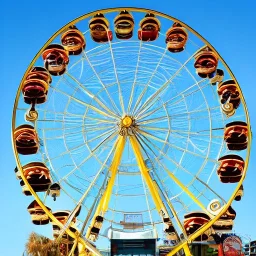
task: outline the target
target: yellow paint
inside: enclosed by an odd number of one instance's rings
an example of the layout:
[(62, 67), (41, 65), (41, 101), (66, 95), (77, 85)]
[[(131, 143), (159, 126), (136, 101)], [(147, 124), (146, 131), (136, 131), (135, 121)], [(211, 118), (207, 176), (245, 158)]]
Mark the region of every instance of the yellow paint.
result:
[(149, 174), (148, 169), (145, 164), (140, 148), (140, 146), (137, 140), (134, 136), (130, 136), (129, 138), (139, 167), (143, 177), (149, 189), (150, 193), (152, 197), (156, 207), (159, 213), (163, 214), (167, 217), (168, 215), (165, 205), (164, 205), (160, 196), (158, 192), (150, 175)]
[(88, 238), (90, 234), (90, 230), (93, 225), (95, 221), (95, 218), (99, 215), (103, 217), (108, 208), (108, 206), (111, 196), (116, 177), (118, 171), (118, 167), (120, 164), (126, 140), (126, 136), (119, 136), (118, 139), (112, 163), (109, 170), (111, 175), (111, 176), (108, 182), (107, 187), (99, 203), (92, 219), (91, 225), (90, 226), (86, 234), (86, 238)]
[(133, 121), (131, 117), (129, 116), (127, 116), (122, 119), (122, 124), (123, 126), (128, 128), (129, 127), (131, 126)]

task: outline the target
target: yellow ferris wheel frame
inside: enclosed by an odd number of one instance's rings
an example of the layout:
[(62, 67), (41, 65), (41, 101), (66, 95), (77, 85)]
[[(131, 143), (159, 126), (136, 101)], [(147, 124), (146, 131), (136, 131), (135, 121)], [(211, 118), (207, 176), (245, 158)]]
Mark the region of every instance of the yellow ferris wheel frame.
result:
[[(237, 84), (245, 114), (248, 127), (248, 147), (243, 174), (241, 179), (237, 184), (236, 188), (232, 195), (220, 212), (215, 216), (213, 218), (185, 240), (180, 242), (172, 251), (167, 254), (168, 256), (172, 256), (181, 249), (183, 249), (186, 256), (190, 256), (191, 254), (188, 246), (194, 239), (202, 234), (213, 225), (218, 218), (227, 211), (228, 208), (231, 204), (244, 180), (248, 166), (250, 154), (252, 136), (251, 131), (249, 115), (245, 100), (238, 82), (230, 69), (224, 60), (214, 47), (197, 32), (183, 22), (171, 16), (157, 11), (144, 8), (128, 7), (118, 7), (116, 8), (108, 8), (94, 11), (81, 16), (68, 23), (56, 32), (44, 45), (35, 56), (29, 65), (20, 83), (15, 100), (14, 104), (12, 122), (12, 144), (18, 170), (20, 171), (22, 179), (38, 203), (49, 217), (53, 223), (57, 225), (61, 228), (65, 228), (63, 224), (59, 222), (56, 218), (46, 207), (37, 194), (32, 188), (24, 176), (21, 164), (19, 158), (14, 139), (14, 132), (16, 124), (16, 111), (18, 104), (21, 91), (22, 85), (28, 73), (36, 61), (43, 51), (57, 36), (63, 32), (70, 26), (75, 24), (80, 21), (95, 15), (100, 12), (104, 14), (112, 12), (119, 12), (123, 10), (147, 13), (148, 12), (152, 13), (160, 17), (179, 23), (199, 38), (216, 53), (216, 54), (229, 73), (231, 77)], [(152, 184), (152, 180), (147, 174), (147, 169), (145, 165), (142, 161), (142, 155), (139, 143), (134, 136), (130, 136), (130, 141), (141, 172), (148, 186), (157, 208), (158, 209), (162, 208), (163, 206), (156, 188)], [(116, 146), (116, 152), (111, 166), (112, 168), (112, 181), (108, 183), (108, 188), (102, 204), (104, 210), (106, 210), (112, 190), (114, 177), (117, 171), (122, 155), (126, 139), (126, 136), (119, 136)], [(100, 252), (85, 239), (72, 232), (68, 227), (65, 231), (67, 234), (75, 239), (75, 246), (78, 242), (79, 248), (79, 255), (82, 256), (88, 255), (85, 251), (86, 248), (92, 253), (89, 255), (94, 255), (101, 256)], [(183, 189), (187, 193), (194, 202), (204, 209), (203, 205), (200, 206), (200, 202), (193, 195), (170, 171), (166, 170), (175, 183)], [(129, 126), (129, 119), (123, 120), (123, 123)], [(97, 212), (101, 211), (97, 208)]]

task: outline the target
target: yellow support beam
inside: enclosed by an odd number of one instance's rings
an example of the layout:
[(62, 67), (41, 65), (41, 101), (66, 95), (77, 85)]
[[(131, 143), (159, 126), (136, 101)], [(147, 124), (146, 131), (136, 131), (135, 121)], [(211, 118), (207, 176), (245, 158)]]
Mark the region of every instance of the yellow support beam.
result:
[(86, 238), (88, 238), (90, 234), (90, 228), (93, 227), (94, 221), (95, 223), (95, 218), (99, 215), (103, 217), (108, 208), (108, 206), (111, 196), (116, 177), (118, 171), (118, 167), (120, 164), (125, 145), (126, 141), (126, 136), (119, 136), (117, 140), (117, 143), (112, 163), (109, 170), (111, 175), (111, 176), (108, 182), (107, 187), (99, 203), (92, 219), (92, 221), (86, 235)]
[(153, 200), (158, 211), (162, 216), (169, 217), (165, 206), (162, 201), (161, 197), (158, 192), (154, 183), (149, 174), (149, 171), (145, 164), (140, 148), (140, 145), (137, 140), (135, 136), (131, 136), (129, 137), (135, 156), (138, 163), (139, 168), (146, 183), (148, 187), (151, 194)]

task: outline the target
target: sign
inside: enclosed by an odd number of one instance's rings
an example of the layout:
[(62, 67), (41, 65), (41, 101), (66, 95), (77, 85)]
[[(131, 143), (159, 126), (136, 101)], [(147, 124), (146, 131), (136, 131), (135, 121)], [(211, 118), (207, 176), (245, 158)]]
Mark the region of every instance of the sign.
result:
[(242, 243), (241, 239), (237, 236), (233, 234), (223, 234), (221, 238), (223, 246), (223, 252), (224, 256), (238, 256), (242, 255)]

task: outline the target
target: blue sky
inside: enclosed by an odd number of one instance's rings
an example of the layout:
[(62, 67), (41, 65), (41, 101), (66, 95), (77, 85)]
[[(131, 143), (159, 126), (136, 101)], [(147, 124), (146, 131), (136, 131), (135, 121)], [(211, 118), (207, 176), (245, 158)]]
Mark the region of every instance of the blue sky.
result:
[[(103, 1), (48, 1), (38, 2), (28, 0), (24, 2), (20, 1), (5, 2), (0, 11), (3, 26), (2, 53), (4, 58), (1, 63), (2, 83), (1, 104), (1, 130), (2, 138), (0, 159), (1, 163), (1, 176), (2, 184), (0, 188), (1, 194), (0, 200), (2, 209), (0, 214), (2, 222), (0, 239), (1, 243), (0, 255), (9, 255), (14, 256), (22, 254), (25, 242), (29, 233), (36, 228), (31, 224), (27, 209), (28, 201), (21, 192), (19, 183), (15, 178), (13, 170), (15, 166), (11, 143), (11, 126), (12, 110), (17, 88), (24, 73), (33, 57), (46, 41), (54, 32), (73, 19), (88, 12), (107, 7), (129, 6), (144, 7), (166, 13), (181, 20), (193, 28), (209, 41), (218, 51), (228, 64), (239, 82), (244, 94), (250, 113), (252, 132), (256, 126), (255, 103), (256, 88), (254, 82), (255, 78), (253, 62), (256, 56), (253, 46), (256, 45), (255, 20), (256, 3), (252, 0), (244, 0), (242, 5), (239, 1), (222, 0), (210, 1), (168, 1), (164, 0), (152, 1)], [(248, 234), (256, 240), (255, 207), (255, 196), (256, 160), (255, 156), (256, 152), (255, 141), (253, 141), (249, 169), (244, 185), (245, 189), (245, 195), (242, 201), (235, 205), (237, 215), (235, 229), (238, 233)], [(15, 246), (12, 240), (15, 236)], [(43, 229), (36, 229), (39, 233)]]

